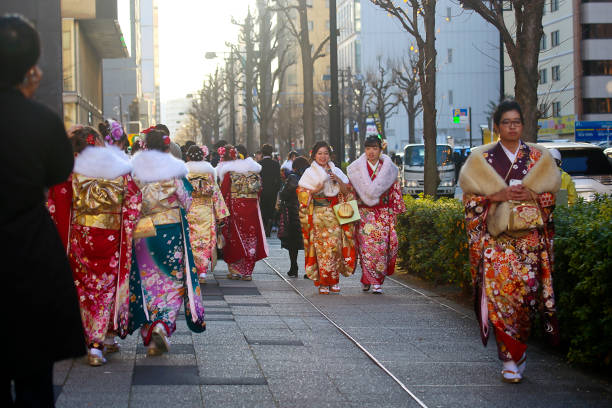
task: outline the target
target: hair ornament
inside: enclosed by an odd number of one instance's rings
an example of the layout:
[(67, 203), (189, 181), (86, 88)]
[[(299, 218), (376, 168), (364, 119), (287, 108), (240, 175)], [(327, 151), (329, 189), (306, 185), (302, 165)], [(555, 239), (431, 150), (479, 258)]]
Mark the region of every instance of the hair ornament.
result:
[(218, 148), (217, 152), (221, 158), (221, 160), (222, 160), (225, 154), (226, 149), (225, 148), (224, 146)]
[(201, 146), (200, 148), (202, 151), (204, 158), (208, 156), (209, 154), (209, 150), (207, 146), (205, 145)]
[(112, 119), (107, 119), (107, 129), (108, 131), (105, 137), (106, 141), (111, 144), (120, 140), (124, 134), (124, 131), (122, 127), (121, 123), (118, 122)]
[(165, 145), (169, 145), (171, 141), (169, 136), (165, 134), (163, 136), (163, 141)]
[(94, 134), (90, 133), (87, 136), (86, 141), (88, 145), (90, 145), (94, 146), (96, 143), (96, 138)]
[(232, 160), (236, 160), (237, 156), (237, 154), (236, 149), (232, 147), (230, 150), (229, 155), (230, 153), (230, 157)]
[(151, 132), (151, 131), (156, 130), (155, 126), (152, 126), (148, 128), (141, 131), (141, 133), (145, 134), (146, 135)]

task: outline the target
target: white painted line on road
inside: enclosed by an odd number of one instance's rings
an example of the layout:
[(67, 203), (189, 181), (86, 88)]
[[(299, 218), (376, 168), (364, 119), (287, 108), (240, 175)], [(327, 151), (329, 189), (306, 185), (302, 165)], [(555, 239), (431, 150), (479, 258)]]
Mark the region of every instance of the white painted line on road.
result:
[(263, 261), (282, 279), (297, 293), (313, 307), (328, 321), (346, 337), (358, 347), (369, 358), (398, 384), (405, 392), (409, 394), (411, 398), (423, 408), (428, 408), (413, 392), (408, 389), (406, 385), (391, 372), (374, 356), (354, 338), (337, 324), (320, 309), (296, 287), (265, 259)]

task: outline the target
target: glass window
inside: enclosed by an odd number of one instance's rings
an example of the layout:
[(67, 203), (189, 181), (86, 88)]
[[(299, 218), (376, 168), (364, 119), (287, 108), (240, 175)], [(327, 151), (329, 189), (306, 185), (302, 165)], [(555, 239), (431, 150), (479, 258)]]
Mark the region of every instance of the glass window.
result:
[(448, 63), (452, 63), (453, 57), (453, 49), (449, 49), (447, 50), (448, 52), (447, 61)]
[(583, 24), (582, 29), (583, 39), (608, 39), (612, 38), (612, 23), (607, 23), (605, 24)]
[(553, 12), (558, 11), (559, 9), (559, 0), (551, 0), (551, 4), (550, 11)]
[(559, 81), (560, 79), (560, 66), (558, 65), (551, 67), (551, 77), (553, 81)]
[[(415, 145), (411, 146), (406, 146), (404, 153), (404, 164), (410, 166), (424, 166), (425, 150), (424, 145)], [(437, 161), (437, 165), (440, 166), (447, 165), (451, 163), (452, 155), (452, 151), (449, 145), (437, 145), (436, 153)]]
[(551, 32), (551, 47), (555, 47), (559, 45), (560, 43), (560, 39), (559, 30), (558, 30)]
[(311, 31), (314, 29), (314, 22), (312, 21), (308, 21), (308, 30)]
[(552, 116), (555, 117), (560, 117), (561, 115), (561, 103), (559, 102), (553, 102), (552, 105)]
[(612, 60), (591, 60), (589, 61), (583, 61), (583, 74), (587, 76), (592, 75), (612, 75)]
[(453, 105), (454, 104), (453, 97), (453, 92), (452, 90), (448, 90), (448, 103), (449, 105)]
[(540, 42), (540, 50), (545, 50), (546, 48), (546, 44), (547, 40), (546, 38), (546, 34), (542, 34), (542, 36)]
[(571, 150), (567, 149), (559, 149), (562, 157), (562, 169), (572, 176), (605, 175), (612, 174), (612, 169), (610, 165), (602, 151), (598, 149), (575, 149)]
[(539, 72), (539, 83), (542, 84), (546, 84), (547, 82), (547, 70), (545, 69), (540, 69)]
[(545, 104), (540, 104), (539, 109), (541, 116), (545, 118), (548, 117), (548, 106)]
[(611, 113), (612, 113), (612, 98), (584, 98), (583, 101), (583, 110), (585, 114)]

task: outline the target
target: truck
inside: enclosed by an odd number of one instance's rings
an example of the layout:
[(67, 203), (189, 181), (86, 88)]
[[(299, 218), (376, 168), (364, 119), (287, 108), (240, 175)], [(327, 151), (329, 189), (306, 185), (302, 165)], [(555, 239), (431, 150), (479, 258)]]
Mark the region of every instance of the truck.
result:
[[(425, 148), (424, 144), (407, 144), (404, 149), (403, 175), (402, 180), (402, 190), (403, 194), (408, 194), (412, 196), (416, 196), (424, 192), (424, 168)], [(453, 160), (453, 151), (450, 145), (446, 144), (438, 144), (436, 148), (436, 153), (438, 169), (440, 180), (437, 191), (437, 196), (443, 196), (454, 197), (456, 185), (455, 174), (455, 164)]]

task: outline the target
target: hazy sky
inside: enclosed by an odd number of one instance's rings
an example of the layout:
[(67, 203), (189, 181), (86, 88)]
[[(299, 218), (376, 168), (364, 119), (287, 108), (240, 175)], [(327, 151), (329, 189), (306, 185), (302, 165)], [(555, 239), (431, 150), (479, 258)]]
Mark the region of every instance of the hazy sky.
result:
[(231, 16), (239, 20), (243, 19), (247, 12), (247, 8), (250, 4), (253, 11), (255, 0), (158, 0), (159, 12), (159, 46), (161, 101), (184, 97), (188, 93), (195, 91), (200, 88), (206, 74), (214, 70), (215, 66), (223, 62), (222, 57), (215, 60), (206, 60), (203, 55), (208, 51), (225, 51), (225, 41), (235, 42), (238, 34), (236, 26), (231, 23)]

